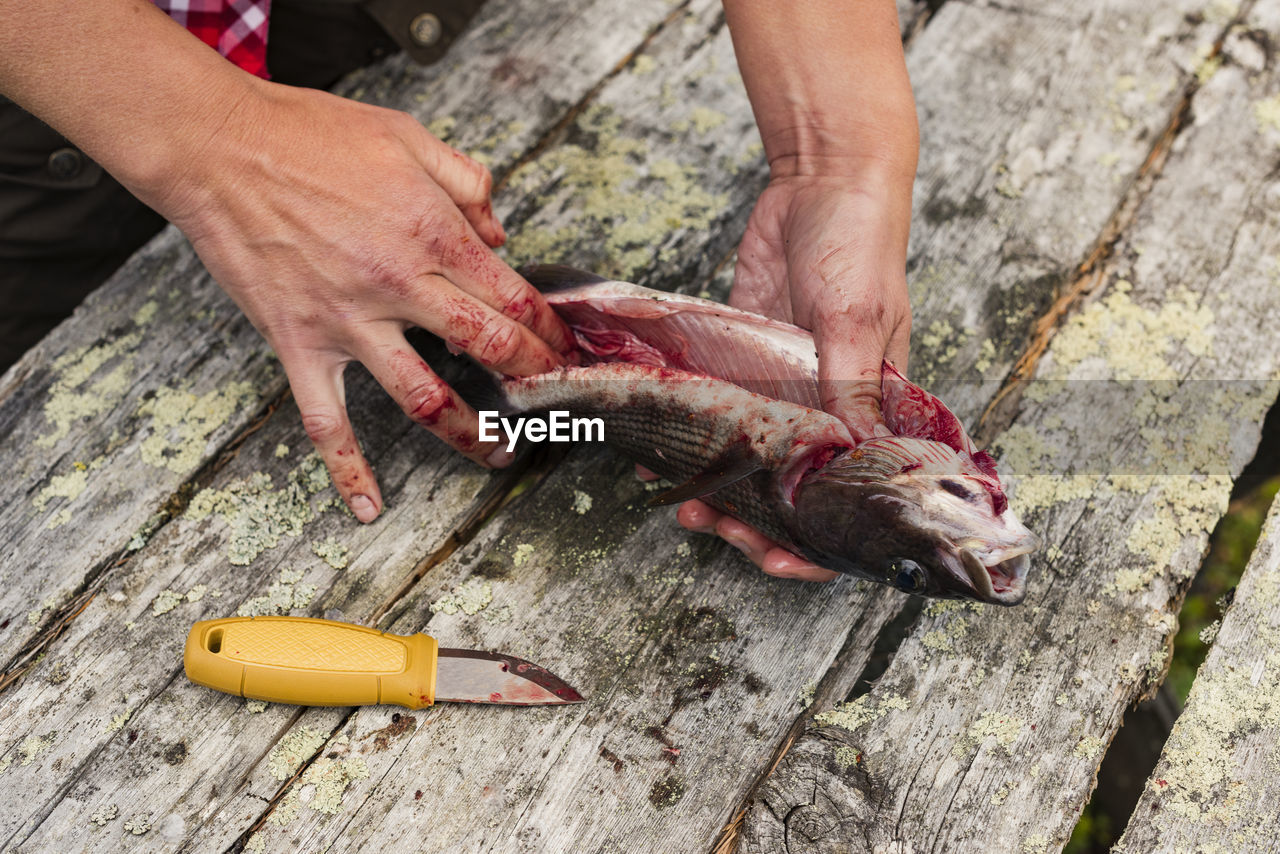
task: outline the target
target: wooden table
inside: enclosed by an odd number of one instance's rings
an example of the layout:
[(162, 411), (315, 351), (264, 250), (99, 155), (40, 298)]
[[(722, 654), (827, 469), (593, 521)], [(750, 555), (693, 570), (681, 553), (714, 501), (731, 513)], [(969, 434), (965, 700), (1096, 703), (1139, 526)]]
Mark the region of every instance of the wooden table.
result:
[[(16, 851), (334, 850), (628, 852), (1058, 851), (1069, 836), (1125, 709), (1162, 680), (1180, 604), (1280, 380), (1274, 320), (1280, 307), (1280, 74), (1274, 56), (1280, 1), (947, 2), (900, 9), (923, 138), (909, 270), (915, 316), (912, 376), (937, 390), (1001, 457), (1023, 517), (1045, 538), (1025, 604), (1011, 610), (919, 601), (850, 580), (819, 586), (766, 578), (720, 542), (682, 532), (619, 458), (597, 447), (527, 457), (509, 471), (487, 475), (412, 426), (362, 371), (348, 375), (352, 417), (382, 484), (388, 512), (365, 527), (344, 512), (306, 441), (279, 365), (174, 231), (162, 234), (1, 380), (0, 591), (0, 849)], [(736, 242), (767, 171), (716, 1), (491, 0), (473, 30), (430, 70), (394, 58), (341, 84), (343, 94), (408, 110), (453, 144), (486, 160), (498, 179), (511, 261), (559, 260), (662, 288), (726, 295)], [(555, 708), (314, 709), (247, 703), (187, 683), (180, 648), (192, 621), (241, 612), (328, 616), (524, 656), (550, 667), (590, 698), (584, 705)], [(1128, 851), (1251, 850), (1274, 842), (1280, 669), (1274, 520), (1121, 847)]]

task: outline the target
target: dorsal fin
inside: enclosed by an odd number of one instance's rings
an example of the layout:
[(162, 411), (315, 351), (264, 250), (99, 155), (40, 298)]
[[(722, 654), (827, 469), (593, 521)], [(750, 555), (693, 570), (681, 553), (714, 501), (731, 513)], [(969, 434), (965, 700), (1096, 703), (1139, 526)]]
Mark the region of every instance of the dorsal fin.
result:
[(584, 285), (606, 282), (610, 280), (595, 274), (565, 265), (547, 264), (529, 264), (518, 268), (517, 272), (539, 291), (543, 293), (550, 293)]
[(648, 502), (650, 506), (661, 506), (680, 502), (708, 495), (762, 470), (763, 466), (758, 458), (751, 455), (749, 443), (744, 442), (735, 445), (703, 471), (681, 484), (655, 497)]

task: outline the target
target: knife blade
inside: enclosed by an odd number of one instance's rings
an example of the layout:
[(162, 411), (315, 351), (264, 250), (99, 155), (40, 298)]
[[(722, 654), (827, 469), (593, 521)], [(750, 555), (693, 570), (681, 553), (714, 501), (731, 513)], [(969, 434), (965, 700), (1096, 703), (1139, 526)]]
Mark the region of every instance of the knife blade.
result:
[(422, 633), (403, 637), (362, 626), (315, 618), (266, 616), (229, 618), (196, 622), (189, 633), (184, 652), (184, 669), (189, 679), (197, 684), (246, 698), (301, 705), (340, 706), (386, 703), (418, 709), (439, 701), (517, 705), (554, 705), (584, 702), (578, 692), (546, 669), (517, 657), (492, 652), (438, 647), (436, 639)]

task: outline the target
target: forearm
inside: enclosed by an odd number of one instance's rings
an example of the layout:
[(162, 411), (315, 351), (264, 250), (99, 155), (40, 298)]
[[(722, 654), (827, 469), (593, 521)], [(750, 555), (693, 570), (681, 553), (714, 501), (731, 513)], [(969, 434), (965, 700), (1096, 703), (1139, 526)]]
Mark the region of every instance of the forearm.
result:
[(896, 10), (892, 0), (795, 0), (767, 3), (756, 0), (723, 0), (740, 67), (774, 177), (794, 175), (826, 175), (877, 170), (888, 180), (909, 188), (914, 177), (918, 150), (918, 130), (914, 102), (903, 55)]
[(44, 0), (34, 3), (0, 0), (0, 91), (57, 129), (153, 206), (199, 151), (256, 81), (193, 36), (146, 0)]

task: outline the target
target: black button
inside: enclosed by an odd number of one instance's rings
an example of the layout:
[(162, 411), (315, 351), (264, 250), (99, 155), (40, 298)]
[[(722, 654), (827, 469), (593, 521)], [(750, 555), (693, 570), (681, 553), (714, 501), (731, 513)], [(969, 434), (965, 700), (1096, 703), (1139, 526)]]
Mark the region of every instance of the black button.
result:
[(74, 148), (63, 148), (55, 151), (49, 156), (47, 163), (47, 170), (52, 177), (62, 180), (69, 180), (79, 175), (84, 166), (84, 156)]

